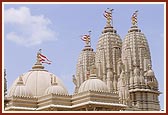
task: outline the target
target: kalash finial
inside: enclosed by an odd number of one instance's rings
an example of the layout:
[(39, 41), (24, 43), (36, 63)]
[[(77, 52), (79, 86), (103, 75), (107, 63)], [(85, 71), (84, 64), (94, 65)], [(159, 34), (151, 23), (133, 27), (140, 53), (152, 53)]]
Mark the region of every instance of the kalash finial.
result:
[(131, 18), (132, 24), (134, 26), (138, 25), (137, 24), (137, 18), (138, 10), (136, 10), (133, 14)]
[(90, 34), (91, 36), (91, 31), (87, 31), (90, 33), (88, 34), (82, 35), (81, 39), (84, 41), (85, 41), (87, 47), (88, 45), (89, 47), (89, 42), (91, 46), (91, 41)]
[[(107, 25), (107, 26), (111, 26), (112, 16), (112, 11), (115, 9), (106, 8), (108, 9), (104, 11), (104, 14), (103, 14), (106, 19)], [(107, 10), (108, 10), (108, 11), (107, 12)], [(113, 25), (113, 24), (112, 23), (112, 25)]]
[(37, 60), (36, 64), (42, 64), (40, 63), (41, 59), (41, 56), (40, 58), (41, 50), (43, 49), (39, 49), (39, 51), (37, 53), (37, 59), (35, 60)]
[(31, 68), (34, 69), (44, 69), (44, 66), (43, 68), (42, 63), (51, 64), (51, 61), (45, 56), (41, 53), (42, 48), (41, 50), (40, 48), (38, 52), (37, 53), (36, 59), (37, 57), (36, 61), (37, 59), (37, 61), (33, 67)]

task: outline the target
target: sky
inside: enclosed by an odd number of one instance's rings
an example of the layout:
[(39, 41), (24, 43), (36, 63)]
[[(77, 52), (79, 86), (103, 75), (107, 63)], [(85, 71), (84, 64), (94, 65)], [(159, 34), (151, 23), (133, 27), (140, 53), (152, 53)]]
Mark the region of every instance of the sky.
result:
[(36, 62), (36, 55), (39, 49), (42, 49), (42, 53), (46, 56), (52, 61), (51, 65), (44, 64), (45, 69), (59, 77), (62, 81), (70, 94), (72, 94), (74, 90), (74, 85), (72, 81), (72, 76), (76, 71), (76, 66), (78, 57), (85, 44), (80, 38), (81, 35), (88, 34), (88, 31), (91, 30), (91, 39), (92, 47), (95, 51), (97, 42), (106, 23), (103, 13), (107, 8), (113, 8), (113, 25), (117, 32), (121, 38), (123, 40), (131, 26), (131, 16), (134, 11), (138, 10), (138, 26), (146, 36), (150, 49), (151, 56), (152, 62), (152, 68), (159, 83), (159, 89), (162, 93), (159, 97), (161, 109), (164, 109), (164, 82), (165, 78), (164, 73), (164, 10), (164, 4), (111, 4), (106, 4), (4, 4), (4, 9), (4, 67), (7, 73), (7, 85), (9, 89), (15, 79), (20, 75), (24, 73), (29, 71)]

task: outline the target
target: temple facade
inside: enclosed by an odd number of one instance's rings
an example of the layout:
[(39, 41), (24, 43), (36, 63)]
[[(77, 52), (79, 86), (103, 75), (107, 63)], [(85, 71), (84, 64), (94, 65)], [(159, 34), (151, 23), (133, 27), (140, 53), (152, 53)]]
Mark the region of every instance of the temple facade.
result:
[(79, 56), (76, 66), (76, 74), (72, 76), (72, 80), (75, 85), (74, 93), (70, 95), (65, 87), (59, 78), (53, 74), (44, 69), (41, 61), (44, 61), (40, 58), (41, 52), (40, 50), (37, 54), (37, 61), (34, 65), (31, 70), (24, 74), (22, 74), (16, 79), (11, 87), (7, 93), (6, 78), (6, 71), (5, 73), (4, 82), (5, 87), (4, 94), (5, 98), (4, 103), (4, 111), (160, 111), (160, 104), (158, 98), (160, 94), (158, 87), (158, 82), (152, 69), (152, 63), (151, 59), (150, 50), (147, 40), (145, 36), (137, 26), (137, 15), (138, 11), (134, 12), (131, 18), (132, 24), (127, 34), (123, 40), (122, 40), (113, 26), (112, 21), (112, 13), (113, 9), (109, 9), (104, 12), (104, 16), (106, 20), (106, 24), (98, 40), (96, 50), (95, 52), (90, 43), (91, 38), (90, 35), (83, 35), (82, 40), (86, 43)]

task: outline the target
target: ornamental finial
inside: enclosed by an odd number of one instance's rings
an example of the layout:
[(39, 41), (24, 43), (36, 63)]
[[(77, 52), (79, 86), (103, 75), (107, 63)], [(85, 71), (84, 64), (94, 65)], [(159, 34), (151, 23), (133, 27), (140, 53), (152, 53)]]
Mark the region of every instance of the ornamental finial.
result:
[[(111, 25), (112, 17), (112, 11), (115, 9), (106, 8), (108, 9), (104, 11), (104, 14), (103, 14), (106, 19), (107, 25)], [(108, 10), (108, 11), (107, 12), (107, 10)]]
[(89, 34), (82, 35), (81, 39), (84, 41), (85, 41), (86, 45), (88, 46), (90, 42), (91, 45), (91, 41), (90, 34), (91, 36), (91, 31), (88, 31)]
[(133, 27), (135, 25), (137, 25), (137, 18), (138, 10), (136, 10), (133, 14), (131, 18), (132, 23)]
[(41, 57), (40, 58), (41, 50), (43, 49), (39, 49), (39, 51), (37, 53), (37, 60), (36, 58), (37, 62), (35, 63), (40, 64), (42, 63), (40, 63)]

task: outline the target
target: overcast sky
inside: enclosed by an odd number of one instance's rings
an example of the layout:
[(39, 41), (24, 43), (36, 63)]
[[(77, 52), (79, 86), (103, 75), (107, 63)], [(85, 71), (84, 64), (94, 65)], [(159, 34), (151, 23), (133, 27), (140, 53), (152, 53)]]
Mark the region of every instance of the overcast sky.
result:
[(36, 55), (37, 51), (41, 48), (43, 53), (52, 61), (52, 65), (44, 65), (48, 71), (53, 73), (61, 79), (71, 95), (74, 90), (74, 86), (72, 80), (72, 76), (76, 71), (76, 65), (78, 57), (80, 53), (84, 46), (83, 40), (81, 42), (80, 35), (87, 34), (90, 29), (91, 33), (92, 46), (95, 52), (97, 42), (106, 23), (103, 13), (107, 8), (114, 8), (113, 17), (113, 23), (114, 27), (117, 31), (121, 38), (123, 40), (131, 26), (131, 15), (135, 10), (139, 10), (138, 15), (138, 26), (142, 31), (145, 35), (148, 41), (150, 49), (152, 60), (152, 67), (158, 80), (159, 84), (159, 90), (163, 93), (159, 97), (161, 104), (161, 108), (164, 109), (164, 53), (164, 4), (135, 4), (77, 4), (37, 4), (4, 4), (4, 65), (7, 71), (8, 88), (12, 85), (13, 81), (20, 75), (30, 70), (36, 61)]

